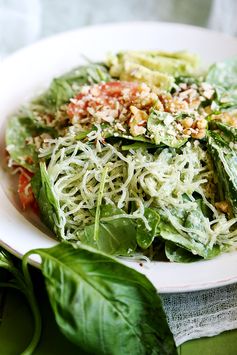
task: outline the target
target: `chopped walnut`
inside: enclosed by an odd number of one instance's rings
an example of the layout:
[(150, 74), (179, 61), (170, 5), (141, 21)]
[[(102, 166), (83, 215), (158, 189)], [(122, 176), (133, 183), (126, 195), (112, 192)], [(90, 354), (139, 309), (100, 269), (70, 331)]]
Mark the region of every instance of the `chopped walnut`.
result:
[(201, 129), (196, 132), (194, 132), (191, 134), (192, 138), (197, 139), (203, 139), (206, 135), (206, 131), (205, 129)]
[[(141, 120), (148, 114), (150, 109), (153, 108), (160, 110), (164, 109), (155, 91), (144, 83), (140, 84), (140, 83), (120, 81), (122, 82), (111, 82), (100, 84), (95, 84), (91, 86), (87, 86), (83, 87), (80, 93), (74, 98), (73, 98), (68, 106), (67, 113), (73, 125), (74, 124), (83, 123), (89, 126), (94, 123), (99, 123), (106, 122), (110, 124), (115, 124), (118, 122), (127, 124), (131, 118), (132, 112), (129, 107), (132, 106), (144, 112), (143, 118), (141, 119), (141, 112), (136, 119)], [(139, 131), (144, 131), (140, 129)]]
[(143, 134), (145, 134), (146, 130), (147, 129), (143, 126), (147, 124), (146, 123), (148, 118), (148, 114), (144, 111), (140, 110), (134, 106), (130, 106), (130, 108), (132, 115), (129, 121), (130, 132), (133, 136), (137, 136)]
[(181, 121), (182, 126), (186, 129), (192, 127), (194, 121), (193, 120), (191, 117), (188, 117), (184, 119)]
[(215, 203), (215, 207), (220, 211), (224, 213), (228, 213), (229, 211), (229, 203), (226, 201), (223, 201)]
[(207, 123), (206, 119), (202, 118), (200, 118), (200, 119), (196, 121), (196, 127), (201, 130), (201, 129), (205, 129), (207, 127)]

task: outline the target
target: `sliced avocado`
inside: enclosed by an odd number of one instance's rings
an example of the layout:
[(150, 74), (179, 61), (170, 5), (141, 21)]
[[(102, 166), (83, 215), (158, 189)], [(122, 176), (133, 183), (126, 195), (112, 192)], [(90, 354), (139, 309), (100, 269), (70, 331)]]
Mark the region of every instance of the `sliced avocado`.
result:
[(173, 52), (149, 51), (126, 51), (120, 53), (111, 59), (108, 64), (110, 67), (110, 73), (113, 77), (117, 77), (122, 80), (145, 82), (149, 85), (154, 85), (165, 90), (170, 90), (176, 76), (191, 74), (198, 65), (199, 61), (196, 55), (184, 51), (182, 52)]

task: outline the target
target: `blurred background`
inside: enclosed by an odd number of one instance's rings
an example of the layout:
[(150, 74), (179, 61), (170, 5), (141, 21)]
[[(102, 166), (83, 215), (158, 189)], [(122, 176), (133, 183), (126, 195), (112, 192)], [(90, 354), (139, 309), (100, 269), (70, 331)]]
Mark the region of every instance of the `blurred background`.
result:
[(149, 21), (164, 21), (190, 24), (205, 27), (224, 32), (231, 35), (237, 35), (237, 22), (236, 18), (237, 10), (237, 0), (4, 0), (3, 0), (0, 0), (0, 59), (19, 48), (35, 41), (40, 38), (60, 32), (84, 26), (101, 23), (112, 22), (137, 21), (142, 20)]

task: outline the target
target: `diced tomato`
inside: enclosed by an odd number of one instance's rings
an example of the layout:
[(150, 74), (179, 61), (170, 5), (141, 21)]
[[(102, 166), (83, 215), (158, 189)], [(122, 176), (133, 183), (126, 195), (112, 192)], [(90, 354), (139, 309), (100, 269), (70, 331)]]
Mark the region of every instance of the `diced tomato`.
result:
[(23, 210), (25, 210), (29, 207), (31, 207), (35, 210), (37, 204), (33, 193), (32, 188), (30, 185), (30, 182), (33, 175), (34, 174), (30, 172), (25, 169), (23, 169), (19, 176), (18, 185), (18, 193)]
[(136, 95), (135, 94), (137, 91), (139, 84), (134, 82), (131, 82), (121, 81), (119, 82), (110, 82), (100, 85), (101, 95), (104, 97), (114, 97), (118, 98), (123, 97), (123, 92), (121, 92), (125, 89), (128, 89), (132, 95)]
[(136, 95), (139, 90), (139, 83), (133, 82), (128, 82), (124, 81), (118, 82), (109, 82), (101, 84), (96, 84), (91, 86), (85, 87), (83, 91), (75, 97), (72, 101), (68, 106), (67, 112), (70, 118), (73, 118), (74, 114), (77, 114), (78, 117), (82, 117), (87, 115), (87, 109), (90, 108), (94, 108), (94, 109), (98, 107), (107, 106), (113, 109), (115, 108), (117, 102), (118, 102), (126, 107), (126, 105), (131, 105), (131, 103), (136, 97)]

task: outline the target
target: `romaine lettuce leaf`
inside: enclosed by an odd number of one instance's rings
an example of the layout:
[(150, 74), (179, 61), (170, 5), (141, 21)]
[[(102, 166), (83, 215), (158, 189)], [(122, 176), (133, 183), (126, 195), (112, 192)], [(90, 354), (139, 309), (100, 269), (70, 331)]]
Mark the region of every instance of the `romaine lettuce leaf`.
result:
[(110, 81), (111, 79), (105, 66), (98, 64), (90, 64), (88, 65), (79, 67), (60, 77), (53, 80), (51, 85), (49, 89), (42, 95), (36, 99), (33, 103), (38, 106), (42, 106), (42, 110), (46, 109), (51, 112), (54, 113), (64, 104), (68, 102), (70, 98), (74, 97), (79, 90), (82, 85), (88, 84), (88, 85), (101, 82), (102, 81)]
[(44, 276), (47, 290), (56, 321), (62, 332), (69, 340), (81, 348), (83, 353), (103, 355), (109, 354), (118, 355), (124, 354), (141, 355), (173, 355), (177, 354), (172, 334), (168, 326), (165, 314), (163, 310), (161, 301), (154, 287), (145, 276), (106, 255), (91, 248), (82, 245), (77, 248), (65, 242), (49, 249), (41, 249), (33, 250), (24, 257), (24, 265), (29, 254), (39, 254), (42, 259), (41, 269)]
[(32, 187), (34, 194), (39, 206), (41, 216), (43, 221), (56, 235), (60, 239), (64, 239), (64, 230), (65, 224), (61, 217), (59, 200), (54, 192), (53, 186), (50, 180), (46, 167), (45, 163), (40, 162), (40, 170), (36, 173), (31, 182)]
[(156, 145), (165, 145), (174, 148), (179, 148), (187, 142), (188, 138), (180, 136), (180, 132), (176, 129), (176, 125), (175, 118), (170, 113), (153, 110), (149, 116), (147, 124), (147, 129), (150, 134), (152, 138), (151, 141), (154, 141)]
[(23, 167), (32, 172), (35, 172), (38, 168), (38, 157), (35, 145), (33, 141), (33, 138), (43, 133), (48, 133), (53, 137), (57, 136), (57, 132), (52, 128), (47, 126), (42, 123), (35, 117), (33, 113), (28, 110), (25, 110), (18, 115), (14, 116), (8, 121), (6, 131), (6, 145), (7, 150), (10, 155), (11, 159), (17, 164)]
[(160, 217), (157, 211), (151, 208), (145, 208), (144, 216), (145, 216), (148, 222), (150, 229), (149, 231), (147, 228), (143, 220), (139, 219), (137, 220), (137, 224), (136, 239), (139, 246), (143, 249), (147, 249), (152, 243), (155, 237), (158, 233), (157, 233), (160, 220)]
[(225, 61), (216, 63), (209, 68), (206, 78), (207, 82), (213, 85), (216, 90), (217, 98), (220, 108), (226, 108), (231, 107), (237, 105), (237, 58), (233, 58)]
[(161, 222), (159, 227), (160, 229), (160, 235), (164, 240), (169, 241), (173, 243), (179, 247), (183, 248), (189, 251), (194, 255), (198, 255), (204, 258), (205, 259), (210, 259), (214, 257), (220, 253), (220, 248), (216, 245), (212, 247), (212, 246), (205, 245), (200, 242), (195, 240), (192, 236), (186, 233), (185, 234), (181, 234), (173, 227), (171, 223), (163, 222)]
[(172, 262), (187, 263), (196, 261), (201, 259), (201, 257), (193, 254), (189, 251), (188, 250), (181, 247), (175, 243), (168, 241), (166, 241), (165, 244), (165, 254), (168, 259)]
[(222, 194), (232, 207), (232, 213), (236, 218), (237, 214), (237, 153), (235, 149), (230, 148), (229, 142), (225, 141), (218, 133), (209, 131), (208, 136), (208, 144), (209, 150), (214, 162), (216, 169), (218, 177), (218, 184), (220, 189), (222, 190)]
[(214, 85), (225, 88), (227, 89), (236, 87), (237, 89), (237, 58), (231, 58), (233, 59), (228, 59), (222, 62), (218, 62), (218, 63), (212, 65), (209, 69), (206, 77), (206, 81)]

